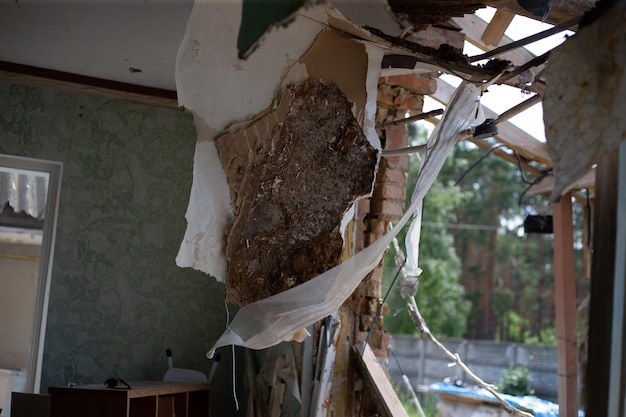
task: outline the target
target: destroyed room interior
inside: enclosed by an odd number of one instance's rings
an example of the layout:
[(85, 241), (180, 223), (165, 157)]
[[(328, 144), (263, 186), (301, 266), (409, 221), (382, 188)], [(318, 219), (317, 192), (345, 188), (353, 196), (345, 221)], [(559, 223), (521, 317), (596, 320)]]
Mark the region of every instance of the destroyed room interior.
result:
[[(395, 337), (384, 326), (390, 318), (384, 258), (393, 250), (402, 307), (420, 341), (437, 349), (448, 372), (485, 391), (489, 399), (473, 401), (474, 413), (439, 409), (439, 417), (470, 417), (489, 406), (493, 416), (626, 416), (626, 98), (626, 2), (622, 0), (218, 0), (13, 0), (0, 5), (0, 416), (263, 416), (426, 416), (417, 397), (408, 401), (420, 411), (412, 415), (389, 377)], [(420, 246), (434, 230), (427, 226), (430, 191), (461, 146), (483, 154), (471, 167), (490, 159), (503, 161), (519, 175), (519, 198), (543, 199), (550, 221), (550, 258), (551, 317), (555, 324), (554, 413), (549, 415), (515, 403), (468, 366), (462, 345), (445, 347), (423, 319), (416, 296), (431, 275)], [(471, 319), (489, 326), (500, 319), (490, 306)], [(484, 288), (464, 288), (489, 292), (499, 284), (492, 268)], [(573, 226), (578, 213), (585, 217), (579, 237)], [(582, 310), (580, 276), (589, 295)], [(426, 133), (416, 140), (415, 125)]]

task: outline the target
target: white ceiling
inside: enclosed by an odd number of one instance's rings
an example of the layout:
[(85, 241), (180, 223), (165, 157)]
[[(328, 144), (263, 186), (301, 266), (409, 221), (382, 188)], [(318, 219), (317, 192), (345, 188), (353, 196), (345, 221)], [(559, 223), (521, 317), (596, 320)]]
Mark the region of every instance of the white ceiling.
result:
[(27, 65), (110, 80), (176, 91), (174, 76), (177, 52), (185, 31), (187, 21), (193, 4), (192, 0), (0, 0), (0, 61)]

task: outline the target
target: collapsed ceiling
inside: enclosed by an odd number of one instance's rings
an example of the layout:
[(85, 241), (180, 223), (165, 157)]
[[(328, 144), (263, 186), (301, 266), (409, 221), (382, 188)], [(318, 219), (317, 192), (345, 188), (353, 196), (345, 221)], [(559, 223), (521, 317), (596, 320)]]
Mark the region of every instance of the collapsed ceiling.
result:
[[(240, 316), (241, 329), (232, 330), (213, 347), (234, 343), (263, 348), (282, 341), (300, 338), (294, 331), (325, 316), (338, 307), (373, 266), (389, 242), (384, 240), (353, 262), (340, 265), (343, 229), (355, 201), (369, 196), (382, 150), (391, 142), (380, 126), (421, 110), (421, 97), (427, 92), (447, 106), (458, 91), (436, 78), (442, 73), (455, 74), (485, 92), (488, 85), (503, 83), (536, 94), (516, 111), (542, 100), (551, 107), (546, 129), (555, 146), (548, 146), (520, 132), (506, 122), (512, 114), (490, 114), (482, 109), (501, 130), (494, 139), (512, 151), (494, 150), (494, 154), (516, 163), (537, 177), (558, 171), (552, 161), (577, 159), (575, 171), (563, 180), (550, 176), (536, 188), (544, 194), (593, 187), (594, 177), (589, 169), (614, 143), (588, 153), (604, 134), (623, 140), (623, 104), (614, 98), (626, 94), (623, 90), (624, 47), (622, 21), (625, 12), (586, 15), (596, 1), (506, 0), (481, 1), (407, 0), (361, 0), (356, 8), (351, 0), (316, 2), (293, 1), (241, 47), (242, 16), (251, 1), (225, 2), (156, 0), (148, 2), (118, 1), (102, 9), (86, 1), (52, 4), (44, 0), (22, 0), (0, 4), (0, 33), (14, 41), (0, 44), (0, 70), (4, 79), (16, 80), (16, 72), (32, 82), (44, 77), (121, 91), (140, 85), (143, 94), (170, 99), (176, 90), (179, 103), (194, 113), (198, 135), (193, 186), (187, 217), (189, 226), (176, 263), (199, 269), (227, 283), (229, 301), (252, 306)], [(503, 33), (514, 15), (523, 15), (557, 25), (557, 30), (580, 28), (579, 33), (562, 51), (537, 57), (506, 39)], [(275, 294), (316, 279), (331, 267), (331, 283), (309, 286), (291, 306), (303, 303), (314, 293), (322, 299), (333, 298), (329, 307), (286, 314), (282, 304), (271, 311), (266, 300)], [(409, 74), (423, 76), (429, 87), (419, 93), (392, 77)], [(593, 85), (594, 100), (606, 99), (597, 111), (587, 111), (583, 98), (589, 84), (601, 78), (606, 84)], [(498, 9), (490, 24), (478, 22), (473, 13), (486, 5)], [(462, 54), (462, 43), (466, 38), (487, 52), (474, 59)], [(593, 127), (599, 139), (576, 147), (571, 136), (583, 137)], [(466, 133), (467, 139), (484, 149), (491, 149), (492, 143)], [(277, 337), (258, 326), (263, 320), (278, 328)], [(561, 158), (564, 149), (590, 157)], [(339, 292), (333, 282), (343, 282), (352, 280)], [(581, 65), (574, 69), (568, 63), (579, 60)], [(446, 138), (453, 144), (455, 131)], [(607, 47), (597, 39), (610, 40)], [(595, 50), (591, 60), (586, 52)]]

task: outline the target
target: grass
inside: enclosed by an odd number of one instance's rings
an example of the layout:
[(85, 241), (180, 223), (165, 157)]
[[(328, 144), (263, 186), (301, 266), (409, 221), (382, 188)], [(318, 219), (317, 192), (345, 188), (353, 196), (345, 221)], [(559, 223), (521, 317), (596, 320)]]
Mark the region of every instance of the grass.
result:
[[(417, 396), (425, 416), (428, 417), (437, 417), (437, 397), (433, 394), (417, 394)], [(422, 417), (418, 412), (417, 408), (413, 402), (410, 393), (403, 389), (396, 387), (396, 391), (401, 402), (409, 417)]]

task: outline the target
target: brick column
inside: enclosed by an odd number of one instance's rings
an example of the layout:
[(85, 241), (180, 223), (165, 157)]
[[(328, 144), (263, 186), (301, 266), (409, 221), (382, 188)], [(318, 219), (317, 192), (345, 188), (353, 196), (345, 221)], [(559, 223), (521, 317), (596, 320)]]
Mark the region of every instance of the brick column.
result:
[[(404, 214), (406, 194), (406, 180), (409, 169), (409, 157), (405, 155), (381, 158), (374, 186), (373, 194), (369, 202), (369, 210), (363, 219), (364, 231), (363, 243), (366, 247), (386, 233), (390, 222), (398, 220)], [(423, 95), (435, 93), (436, 81), (433, 77), (411, 74), (407, 75), (383, 77), (379, 78), (377, 123), (401, 119), (409, 115), (421, 113), (423, 105)], [(383, 316), (386, 311), (374, 321), (383, 296), (382, 289), (383, 268), (382, 263), (365, 278), (358, 291), (357, 299), (353, 305), (357, 305), (355, 325), (355, 343), (364, 342), (369, 332), (369, 343), (375, 355), (386, 360), (391, 337), (383, 331)], [(389, 126), (379, 133), (384, 149), (390, 149), (408, 147), (408, 129), (406, 125)]]

